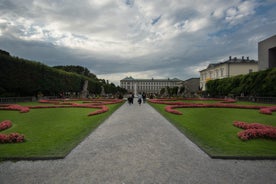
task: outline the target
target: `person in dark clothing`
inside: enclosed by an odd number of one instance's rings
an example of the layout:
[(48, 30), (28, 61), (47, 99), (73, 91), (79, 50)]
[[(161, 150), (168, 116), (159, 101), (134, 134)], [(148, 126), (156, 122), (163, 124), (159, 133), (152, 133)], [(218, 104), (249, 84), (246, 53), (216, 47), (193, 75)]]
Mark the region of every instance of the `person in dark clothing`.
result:
[(138, 102), (140, 106), (142, 102), (142, 96), (139, 92), (138, 97)]
[(146, 93), (144, 91), (142, 95), (143, 103), (147, 102), (146, 101)]
[(133, 94), (129, 95), (128, 100), (129, 105), (133, 104), (133, 95), (131, 95)]

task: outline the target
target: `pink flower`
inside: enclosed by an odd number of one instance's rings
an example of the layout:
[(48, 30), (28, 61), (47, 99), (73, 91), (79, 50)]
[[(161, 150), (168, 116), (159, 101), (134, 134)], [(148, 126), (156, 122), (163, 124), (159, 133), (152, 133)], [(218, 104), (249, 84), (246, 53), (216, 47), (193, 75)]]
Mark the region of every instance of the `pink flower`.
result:
[(15, 133), (11, 133), (9, 134), (0, 134), (0, 143), (15, 143), (24, 142), (24, 140), (25, 138), (23, 134)]
[(246, 130), (237, 133), (238, 137), (243, 140), (247, 140), (255, 138), (259, 138), (259, 137), (275, 139), (276, 137), (276, 127), (261, 124), (257, 123), (249, 123), (238, 121), (236, 121), (232, 124), (235, 126)]
[(272, 106), (270, 107), (266, 107), (260, 108), (260, 113), (270, 115), (271, 115), (273, 114), (271, 113), (276, 111), (276, 106)]
[(12, 126), (12, 122), (9, 120), (5, 120), (1, 122), (0, 125), (0, 130), (4, 130), (10, 128)]

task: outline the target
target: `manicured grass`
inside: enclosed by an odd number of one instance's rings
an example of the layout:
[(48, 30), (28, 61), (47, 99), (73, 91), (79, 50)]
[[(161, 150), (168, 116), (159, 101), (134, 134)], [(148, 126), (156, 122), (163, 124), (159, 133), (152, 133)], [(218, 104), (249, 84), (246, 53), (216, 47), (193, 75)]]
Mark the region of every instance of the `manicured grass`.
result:
[[(13, 126), (5, 131), (0, 131), (3, 133), (17, 132), (25, 135), (26, 139), (25, 143), (7, 144), (0, 144), (0, 159), (40, 159), (59, 158), (63, 158), (90, 133), (118, 108), (123, 104), (119, 103), (120, 104), (107, 105), (110, 110), (105, 113), (93, 116), (88, 116), (89, 113), (99, 109), (83, 108), (58, 108), (36, 109), (32, 109), (27, 113), (21, 113), (17, 111), (6, 111), (4, 110), (0, 111), (0, 121), (7, 119), (12, 121)], [(38, 105), (34, 103), (25, 103), (28, 105)]]
[(269, 125), (276, 126), (276, 113), (269, 115), (260, 114), (258, 110), (238, 109), (216, 108), (182, 108), (176, 109), (184, 114), (182, 115), (176, 115), (166, 112), (164, 109), (166, 105), (156, 104), (149, 103), (163, 115), (174, 125), (196, 144), (209, 155), (214, 158), (276, 158), (276, 142), (275, 140), (259, 138), (246, 141), (242, 141), (237, 137), (237, 133), (243, 130), (232, 125), (233, 121), (256, 122)]

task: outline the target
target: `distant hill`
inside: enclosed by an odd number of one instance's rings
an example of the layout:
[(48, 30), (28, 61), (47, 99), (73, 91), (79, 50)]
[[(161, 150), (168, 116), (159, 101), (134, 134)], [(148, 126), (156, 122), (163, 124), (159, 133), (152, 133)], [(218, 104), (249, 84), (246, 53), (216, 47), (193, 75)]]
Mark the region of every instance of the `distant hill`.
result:
[(39, 62), (33, 61), (11, 56), (7, 51), (0, 50), (0, 96), (4, 97), (13, 96), (36, 96), (40, 94), (47, 96), (57, 96), (62, 93), (69, 93), (78, 95), (82, 90), (83, 85), (85, 80), (88, 80), (88, 91), (92, 94), (96, 94), (96, 95), (101, 93), (101, 86), (103, 86), (106, 93), (121, 93), (125, 91), (119, 87), (117, 87), (113, 84), (109, 84), (105, 83), (105, 80), (99, 79), (94, 74), (90, 73), (88, 69), (80, 66), (62, 66), (50, 67), (46, 65)]

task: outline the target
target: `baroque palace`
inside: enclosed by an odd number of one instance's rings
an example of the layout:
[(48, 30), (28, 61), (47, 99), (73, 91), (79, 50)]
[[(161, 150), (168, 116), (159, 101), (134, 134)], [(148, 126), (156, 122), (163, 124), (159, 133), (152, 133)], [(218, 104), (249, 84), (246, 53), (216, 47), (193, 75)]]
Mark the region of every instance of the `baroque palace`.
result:
[(120, 87), (125, 88), (127, 91), (136, 95), (139, 93), (143, 93), (144, 92), (148, 94), (151, 93), (158, 94), (162, 88), (168, 87), (172, 88), (173, 87), (179, 86), (182, 84), (182, 80), (176, 78), (170, 79), (171, 78), (165, 79), (153, 79), (155, 78), (149, 79), (135, 79), (130, 76), (120, 80)]

